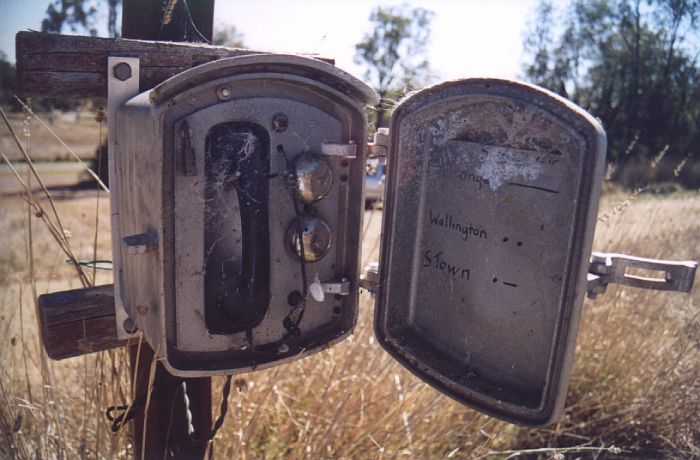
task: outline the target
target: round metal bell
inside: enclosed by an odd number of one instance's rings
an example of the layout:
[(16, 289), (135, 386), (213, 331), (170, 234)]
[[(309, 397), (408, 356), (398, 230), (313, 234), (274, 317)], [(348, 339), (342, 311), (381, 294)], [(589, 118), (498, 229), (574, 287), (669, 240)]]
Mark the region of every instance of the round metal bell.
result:
[[(324, 257), (330, 249), (331, 243), (331, 232), (330, 228), (326, 222), (319, 218), (312, 216), (305, 215), (294, 219), (289, 226), (287, 230), (287, 238), (288, 246), (293, 254), (297, 257), (307, 262), (312, 262), (317, 261)], [(302, 241), (303, 243), (303, 254), (302, 251)]]
[(332, 172), (328, 160), (324, 157), (317, 154), (307, 152), (300, 155), (293, 160), (293, 166), (295, 170), (298, 195), (303, 201), (308, 203), (317, 201), (327, 195), (331, 189), (333, 178)]

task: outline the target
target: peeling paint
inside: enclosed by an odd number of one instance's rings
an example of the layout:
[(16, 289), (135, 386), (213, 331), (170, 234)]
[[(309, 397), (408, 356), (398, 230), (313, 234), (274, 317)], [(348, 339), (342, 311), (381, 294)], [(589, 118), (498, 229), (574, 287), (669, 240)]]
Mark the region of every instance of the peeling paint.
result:
[(484, 157), (482, 163), (476, 169), (477, 173), (484, 178), (488, 180), (488, 183), (492, 190), (496, 190), (502, 185), (519, 178), (529, 181), (535, 181), (543, 172), (543, 165), (537, 162), (537, 160), (534, 156), (524, 155), (518, 152), (504, 149), (492, 148)]

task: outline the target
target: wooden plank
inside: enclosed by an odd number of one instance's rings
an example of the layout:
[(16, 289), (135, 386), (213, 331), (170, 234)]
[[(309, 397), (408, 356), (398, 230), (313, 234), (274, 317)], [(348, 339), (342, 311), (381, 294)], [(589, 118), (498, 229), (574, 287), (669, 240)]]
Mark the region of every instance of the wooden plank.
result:
[[(263, 53), (255, 50), (230, 48), (200, 44), (150, 41), (119, 38), (115, 39), (95, 37), (73, 36), (23, 31), (16, 34), (16, 48), (18, 91), (21, 96), (64, 98), (107, 98), (106, 68), (108, 56), (140, 57), (140, 91), (151, 89), (166, 79), (197, 65), (223, 58)], [(332, 59), (311, 56), (332, 63)]]
[(108, 56), (141, 57), (140, 91), (145, 91), (170, 77), (199, 64), (222, 58), (258, 53), (252, 50), (233, 49), (208, 45), (137, 40), (74, 36), (32, 32), (19, 32), (16, 37), (18, 90), (21, 95), (30, 96), (65, 98), (85, 97), (107, 98), (106, 68)]
[(126, 341), (117, 339), (115, 312), (114, 307), (113, 285), (104, 285), (96, 287), (59, 292), (41, 295), (38, 300), (40, 330), (43, 343), (49, 357), (58, 360), (106, 350), (125, 345)]

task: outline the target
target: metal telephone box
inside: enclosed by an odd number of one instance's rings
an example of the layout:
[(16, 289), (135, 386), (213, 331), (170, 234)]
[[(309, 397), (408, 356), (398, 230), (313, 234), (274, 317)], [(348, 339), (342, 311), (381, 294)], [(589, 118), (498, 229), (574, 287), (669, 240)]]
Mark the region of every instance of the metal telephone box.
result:
[[(138, 59), (109, 57), (109, 73), (110, 147), (116, 304), (119, 334), (124, 337), (138, 328), (173, 375), (196, 376), (237, 373), (284, 363), (328, 347), (350, 334), (357, 319), (364, 174), (368, 151), (387, 153), (388, 173), (379, 269), (376, 283), (375, 331), (381, 345), (396, 359), (429, 384), (461, 402), (498, 417), (518, 423), (541, 425), (554, 420), (564, 404), (586, 282), (605, 158), (606, 136), (598, 122), (577, 106), (541, 88), (505, 80), (471, 79), (443, 83), (410, 96), (395, 109), (389, 137), (368, 146), (365, 106), (376, 102), (376, 93), (365, 84), (329, 64), (309, 58), (281, 55), (253, 55), (210, 62), (184, 72), (143, 93), (138, 93), (138, 78), (122, 79), (122, 64), (138, 74)], [(612, 266), (597, 264), (596, 292), (603, 292)], [(683, 288), (690, 290), (696, 265), (680, 267)]]
[[(364, 106), (374, 102), (374, 90), (328, 63), (295, 56), (255, 55), (216, 61), (186, 71), (141, 94), (129, 94), (128, 81), (111, 78), (110, 117), (116, 140), (111, 151), (112, 197), (115, 267), (115, 287), (120, 335), (139, 328), (172, 374), (185, 376), (209, 375), (258, 369), (313, 353), (344, 338), (352, 331), (357, 315), (360, 234), (363, 208), (363, 183), (367, 129)], [(126, 63), (136, 72), (139, 61), (110, 57), (111, 73)]]

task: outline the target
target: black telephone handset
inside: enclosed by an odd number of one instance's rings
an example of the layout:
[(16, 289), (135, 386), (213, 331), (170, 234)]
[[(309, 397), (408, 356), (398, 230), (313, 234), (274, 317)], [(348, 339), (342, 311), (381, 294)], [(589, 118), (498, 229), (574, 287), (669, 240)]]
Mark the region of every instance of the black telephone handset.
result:
[[(263, 320), (270, 302), (270, 262), (269, 195), (270, 144), (268, 132), (257, 124), (238, 122), (218, 124), (210, 130), (206, 139), (205, 166), (206, 183), (205, 189), (205, 321), (208, 330), (213, 333), (235, 333), (249, 330)], [(236, 220), (240, 215), (240, 234)], [(239, 213), (235, 211), (236, 194)]]

